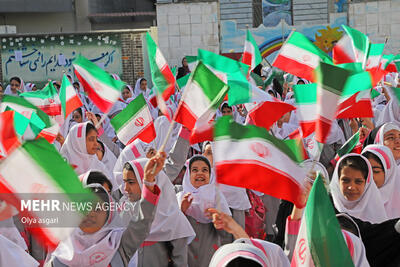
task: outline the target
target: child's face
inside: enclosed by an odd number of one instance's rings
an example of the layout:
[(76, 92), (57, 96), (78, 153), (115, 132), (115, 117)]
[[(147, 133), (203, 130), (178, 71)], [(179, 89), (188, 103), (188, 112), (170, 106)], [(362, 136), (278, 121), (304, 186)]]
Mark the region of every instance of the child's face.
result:
[(199, 187), (204, 185), (209, 184), (210, 178), (210, 170), (208, 166), (204, 161), (198, 160), (194, 162), (193, 162), (190, 169), (190, 179), (191, 183), (195, 188), (199, 188)]
[(101, 210), (92, 210), (82, 221), (79, 226), (80, 229), (84, 232), (88, 234), (91, 234), (96, 232), (100, 230), (104, 225), (107, 219), (107, 211), (103, 209), (99, 209)]
[(141, 189), (136, 177), (135, 173), (132, 171), (124, 169), (123, 172), (124, 192), (128, 195), (129, 201), (134, 202), (140, 200), (141, 196)]

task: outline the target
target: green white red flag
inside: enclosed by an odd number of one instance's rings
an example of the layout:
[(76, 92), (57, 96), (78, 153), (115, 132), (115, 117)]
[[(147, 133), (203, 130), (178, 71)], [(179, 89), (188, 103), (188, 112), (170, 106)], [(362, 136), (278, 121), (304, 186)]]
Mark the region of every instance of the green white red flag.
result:
[(82, 106), (83, 106), (83, 104), (79, 97), (74, 88), (65, 74), (64, 73), (59, 95), (59, 97), (61, 102), (62, 112), (63, 116), (64, 114), (64, 118), (67, 118), (69, 114), (78, 108)]
[(214, 157), (218, 182), (224, 184), (256, 190), (272, 196), (290, 201), (300, 207), (304, 204), (301, 203), (300, 196), (303, 189), (303, 181), (306, 176), (303, 169), (296, 162), (302, 155), (295, 155), (293, 151), (299, 151), (294, 149), (289, 148), (289, 144), (270, 135), (265, 128), (262, 128), (251, 125), (244, 126), (236, 123), (228, 116), (222, 116), (216, 123), (214, 130), (215, 153)]
[(314, 70), (318, 67), (320, 62), (324, 62), (329, 64), (333, 64), (331, 58), (324, 52), (315, 45), (306, 37), (302, 34), (298, 32), (293, 32), (288, 38), (281, 48), (272, 65), (286, 72), (313, 82), (315, 82)]
[(354, 267), (352, 259), (344, 237), (347, 233), (342, 232), (331, 202), (324, 186), (323, 179), (319, 173), (314, 183), (308, 198), (307, 203), (301, 222), (300, 228), (293, 255), (291, 265), (293, 267), (335, 266)]
[(251, 71), (258, 65), (262, 62), (262, 57), (256, 42), (253, 37), (250, 31), (248, 30), (247, 29), (246, 37), (243, 54), (241, 60), (241, 62), (249, 66), (250, 66), (249, 72), (250, 71)]
[(336, 112), (338, 103), (347, 79), (351, 72), (345, 69), (321, 62), (320, 65), (315, 72), (317, 83), (317, 109), (316, 132), (315, 140), (321, 143), (325, 143), (330, 131), (331, 125), (336, 116)]
[(119, 80), (115, 80), (112, 76), (92, 62), (84, 57), (80, 55), (72, 63), (75, 69), (75, 73), (78, 79), (79, 80), (88, 96), (97, 107), (104, 113), (108, 113), (111, 109), (115, 102), (119, 99), (121, 91), (125, 86), (125, 83)]
[(146, 143), (150, 143), (156, 136), (153, 120), (148, 106), (143, 94), (139, 94), (134, 100), (129, 103), (127, 107), (114, 117), (110, 122), (115, 130), (117, 134), (118, 139), (125, 145), (127, 145), (134, 141), (137, 137), (141, 140)]
[(56, 116), (61, 114), (61, 103), (59, 98), (58, 93), (52, 82), (49, 82), (43, 89), (39, 90), (20, 94), (20, 96), (24, 98), (39, 108), (43, 111), (50, 116)]
[(13, 121), (14, 121), (14, 111), (7, 111), (0, 113), (0, 159), (6, 157), (16, 148), (21, 145), (18, 137), (14, 128), (14, 127), (13, 123), (9, 123)]
[(314, 84), (304, 84), (294, 85), (293, 88), (294, 95), (296, 102), (297, 111), (297, 115), (299, 119), (299, 123), (302, 131), (302, 137), (305, 138), (307, 137), (315, 131), (315, 122), (317, 118), (317, 84), (313, 83)]
[(195, 125), (198, 120), (208, 122), (215, 114), (224, 97), (229, 87), (223, 82), (209, 69), (200, 61), (199, 62), (196, 68), (193, 72), (186, 86), (175, 115), (175, 120), (191, 130), (195, 127)]
[(67, 228), (47, 227), (45, 223), (44, 209), (39, 211), (22, 207), (21, 200), (28, 196), (37, 197), (39, 194), (31, 195), (34, 193), (40, 193), (41, 200), (51, 200), (56, 194), (59, 201), (72, 202), (79, 202), (88, 196), (88, 200), (94, 200), (88, 190), (83, 189), (82, 185), (73, 169), (61, 156), (52, 145), (43, 139), (39, 139), (32, 141), (27, 141), (15, 150), (6, 158), (0, 163), (0, 192), (5, 201), (16, 207), (20, 213), (20, 217), (24, 217), (29, 218), (32, 223), (27, 228), (44, 247), (54, 250), (60, 241), (68, 237), (73, 229), (78, 226), (84, 215), (83, 213), (71, 211), (68, 214), (68, 220), (71, 224), (71, 228)]
[(360, 138), (358, 130), (351, 138), (347, 140), (345, 144), (341, 145), (343, 146), (338, 150), (334, 160), (335, 160), (337, 163), (339, 159), (345, 155), (350, 153), (354, 153), (361, 154), (362, 150), (362, 144), (360, 144)]
[(341, 25), (346, 34), (343, 35), (343, 36), (333, 48), (332, 54), (333, 60), (335, 64), (358, 62), (362, 63), (363, 68), (365, 68), (367, 61), (369, 51), (370, 47), (370, 43), (369, 39), (366, 35), (359, 31), (345, 25)]
[(152, 81), (156, 90), (157, 100), (159, 107), (164, 114), (168, 115), (167, 107), (165, 102), (168, 101), (171, 96), (175, 91), (175, 85), (176, 81), (174, 76), (166, 60), (161, 51), (152, 38), (149, 33), (146, 33), (146, 38), (148, 55), (151, 72)]

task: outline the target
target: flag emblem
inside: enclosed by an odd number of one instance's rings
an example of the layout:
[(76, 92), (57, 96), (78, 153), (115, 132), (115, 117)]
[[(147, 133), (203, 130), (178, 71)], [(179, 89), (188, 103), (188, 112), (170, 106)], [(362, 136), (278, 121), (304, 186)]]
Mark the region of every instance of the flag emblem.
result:
[(257, 142), (250, 145), (250, 149), (260, 157), (263, 158), (267, 158), (270, 154), (269, 150), (266, 146), (261, 143), (260, 143)]
[(135, 124), (135, 125), (139, 127), (143, 126), (145, 121), (143, 117), (140, 117), (136, 119)]

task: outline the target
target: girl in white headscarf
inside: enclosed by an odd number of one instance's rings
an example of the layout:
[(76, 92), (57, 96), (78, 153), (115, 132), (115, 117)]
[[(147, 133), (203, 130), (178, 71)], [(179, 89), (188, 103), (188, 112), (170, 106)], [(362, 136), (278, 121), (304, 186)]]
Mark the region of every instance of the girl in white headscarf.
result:
[(114, 167), (117, 160), (117, 159), (113, 153), (108, 147), (108, 146), (104, 144), (100, 141), (98, 139), (99, 148), (96, 153), (98, 157), (99, 160), (105, 165), (108, 170), (112, 170)]
[[(174, 266), (187, 266), (187, 246), (194, 238), (195, 234), (189, 222), (179, 208), (176, 198), (174, 188), (168, 177), (161, 171), (156, 178), (157, 184), (161, 191), (160, 200), (156, 210), (154, 220), (151, 226), (150, 232), (142, 246), (138, 251), (137, 266), (146, 266), (159, 267), (166, 266), (169, 259), (172, 261)], [(124, 182), (123, 187), (124, 195), (119, 202), (129, 205), (133, 205), (130, 210), (124, 209), (121, 214), (123, 221), (129, 220), (133, 216), (138, 216), (139, 213), (137, 200), (141, 197), (139, 193), (143, 185), (143, 177), (144, 173), (143, 169), (148, 160), (146, 157), (141, 159), (131, 161), (125, 164), (123, 172), (123, 178)]]
[(133, 89), (130, 85), (126, 85), (126, 87), (122, 89), (121, 93), (121, 97), (124, 102), (126, 102), (133, 97), (133, 93), (134, 93)]
[(398, 175), (397, 166), (395, 161), (393, 155), (388, 147), (381, 145), (369, 145), (363, 150), (362, 155), (366, 157), (370, 162), (372, 167), (373, 173), (373, 178), (381, 194), (381, 197), (384, 203), (385, 208), (387, 215), (389, 219), (398, 218), (400, 217), (400, 178)]
[(381, 126), (376, 135), (374, 142), (375, 144), (384, 145), (388, 147), (389, 147), (392, 152), (397, 165), (399, 166), (400, 164), (400, 127), (393, 123), (389, 122)]
[(132, 97), (135, 98), (141, 93), (143, 94), (146, 99), (148, 99), (150, 94), (150, 91), (148, 87), (147, 86), (147, 80), (144, 78), (139, 78), (136, 82)]
[(380, 193), (372, 177), (372, 169), (368, 159), (358, 154), (351, 153), (342, 157), (337, 164), (331, 180), (330, 187), (331, 192), (335, 208), (340, 212), (348, 213), (348, 214), (361, 220), (373, 223), (380, 223), (388, 219)]
[(211, 208), (217, 208), (227, 214), (231, 215), (228, 204), (222, 194), (217, 188), (215, 184), (215, 177), (211, 171), (211, 166), (207, 158), (203, 156), (196, 155), (189, 160), (183, 180), (183, 191), (177, 193), (177, 198), (180, 205), (181, 209), (186, 215), (196, 234), (196, 238), (189, 246), (189, 266), (207, 266), (211, 259), (215, 251), (221, 244), (221, 237), (225, 238), (229, 235), (222, 231), (217, 231), (212, 224), (212, 220), (206, 213), (206, 209)]
[(19, 77), (15, 76), (10, 79), (10, 83), (6, 88), (4, 94), (8, 95), (17, 96), (25, 91), (25, 86), (23, 80)]
[(117, 187), (115, 180), (112, 173), (98, 158), (96, 154), (99, 146), (97, 140), (97, 131), (93, 125), (89, 122), (75, 124), (71, 129), (60, 151), (61, 155), (63, 155), (66, 159), (74, 168), (78, 175), (82, 174), (90, 170), (95, 170), (100, 171), (106, 174), (110, 179), (112, 183), (115, 188)]
[[(45, 266), (62, 267), (60, 266), (79, 267), (87, 267), (91, 266), (104, 267), (117, 267), (128, 266), (129, 261), (140, 245), (148, 235), (160, 193), (160, 190), (157, 185), (146, 185), (141, 192), (141, 197), (138, 202), (140, 215), (131, 217), (127, 224), (123, 224), (117, 214), (115, 209), (93, 209), (83, 220), (77, 229), (75, 229), (69, 238), (61, 242), (51, 256)], [(99, 204), (105, 204), (109, 207), (115, 207), (112, 198), (100, 184), (91, 184), (88, 186), (99, 198)], [(151, 175), (154, 164), (157, 164), (162, 166), (164, 162), (162, 158), (153, 158), (145, 170), (145, 180), (150, 184), (155, 181), (155, 177), (161, 169), (161, 167), (157, 168), (155, 173)]]

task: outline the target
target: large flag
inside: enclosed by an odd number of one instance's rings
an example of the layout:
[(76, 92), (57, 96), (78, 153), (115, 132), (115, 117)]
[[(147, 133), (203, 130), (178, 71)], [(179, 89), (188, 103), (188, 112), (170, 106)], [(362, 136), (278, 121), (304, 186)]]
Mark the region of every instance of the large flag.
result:
[(74, 88), (65, 74), (63, 76), (62, 84), (60, 90), (59, 97), (61, 102), (62, 112), (64, 116), (64, 118), (67, 118), (69, 114), (79, 107), (83, 106), (83, 104), (79, 97)]
[(338, 104), (336, 118), (340, 119), (349, 118), (370, 117), (374, 117), (374, 115), (372, 107), (370, 94), (370, 90), (364, 90), (349, 96), (342, 95), (340, 99)]
[(20, 142), (16, 133), (13, 123), (11, 123), (14, 119), (14, 111), (6, 111), (1, 113), (0, 114), (0, 159), (5, 157), (9, 154), (16, 148), (20, 145)]
[(319, 68), (316, 69), (317, 91), (317, 112), (316, 131), (316, 135), (315, 140), (324, 144), (330, 132), (331, 125), (336, 116), (337, 105), (345, 85), (347, 79), (350, 73), (348, 70), (329, 64), (321, 62)]
[(241, 62), (249, 66), (250, 66), (249, 72), (250, 71), (251, 71), (258, 65), (262, 62), (262, 57), (256, 42), (251, 34), (250, 30), (247, 30), (246, 36), (246, 40), (245, 42), (243, 55), (241, 59)]
[[(65, 215), (71, 228), (62, 227), (46, 227), (45, 208), (31, 209), (22, 207), (21, 200), (37, 199), (40, 194), (40, 200), (45, 201), (51, 201), (57, 199), (64, 203), (76, 202), (77, 203), (88, 197), (88, 200), (92, 200), (91, 195), (83, 187), (72, 167), (63, 159), (53, 146), (43, 139), (39, 139), (34, 141), (27, 141), (14, 151), (0, 163), (0, 194), (4, 200), (17, 208), (20, 213), (20, 217), (24, 217), (30, 219), (31, 224), (27, 228), (44, 247), (48, 247), (51, 250), (55, 249), (60, 240), (68, 237), (73, 229), (79, 224), (84, 214), (78, 212), (70, 211), (66, 213), (61, 212), (56, 214), (60, 216)], [(60, 218), (59, 223), (63, 223)]]
[(143, 94), (139, 94), (134, 100), (129, 103), (127, 107), (118, 114), (110, 121), (115, 130), (120, 141), (125, 145), (127, 145), (134, 141), (137, 137), (141, 140), (146, 143), (153, 141), (156, 136), (155, 130), (152, 117), (148, 106)]
[(56, 116), (61, 114), (61, 105), (58, 93), (52, 82), (49, 82), (43, 89), (31, 92), (22, 93), (20, 96), (24, 98), (45, 112), (48, 116)]
[(146, 33), (146, 38), (148, 54), (152, 80), (156, 89), (158, 104), (161, 110), (164, 114), (168, 114), (166, 104), (165, 102), (169, 100), (170, 96), (175, 93), (175, 78), (160, 49), (159, 49), (149, 33)]
[(332, 64), (331, 58), (324, 52), (315, 45), (305, 36), (298, 32), (293, 32), (288, 38), (281, 48), (272, 65), (284, 71), (299, 77), (315, 82), (314, 70), (318, 67), (320, 62)]
[(80, 55), (78, 58), (73, 61), (73, 65), (75, 69), (75, 73), (78, 79), (79, 80), (88, 96), (97, 107), (104, 113), (108, 113), (114, 104), (120, 96), (121, 90), (125, 87), (125, 83), (121, 81), (115, 79), (105, 71), (89, 60), (84, 57)]
[(382, 80), (383, 76), (389, 72), (386, 69), (389, 64), (391, 61), (392, 57), (388, 57), (383, 55), (383, 51), (385, 46), (385, 44), (371, 44), (370, 47), (367, 60), (365, 69), (369, 72), (372, 78), (374, 87), (380, 80)]
[(370, 43), (369, 39), (366, 35), (359, 31), (343, 24), (342, 26), (346, 33), (338, 42), (333, 48), (333, 60), (335, 64), (349, 63), (354, 62), (358, 62), (362, 63), (364, 69), (365, 68), (370, 47)]
[(214, 130), (215, 138), (215, 153), (214, 157), (218, 182), (224, 184), (256, 190), (275, 197), (293, 202), (298, 206), (302, 206), (300, 196), (303, 189), (303, 181), (306, 176), (303, 169), (297, 165), (297, 159), (302, 156), (296, 156), (293, 151), (297, 151), (288, 148), (295, 143), (289, 144), (270, 135), (266, 129), (251, 125), (245, 126), (235, 123), (229, 116), (224, 116), (217, 121)]
[(323, 178), (319, 174), (312, 187), (302, 219), (300, 228), (292, 260), (291, 266), (301, 266), (308, 267), (315, 266), (319, 267), (326, 266), (337, 266), (350, 267), (354, 266), (353, 262), (338, 221), (335, 215), (334, 209), (324, 186)]
[(192, 130), (198, 120), (201, 120), (207, 122), (214, 116), (228, 89), (228, 86), (223, 82), (209, 69), (200, 61), (189, 80), (186, 86), (176, 113), (176, 121), (182, 124), (190, 130)]

